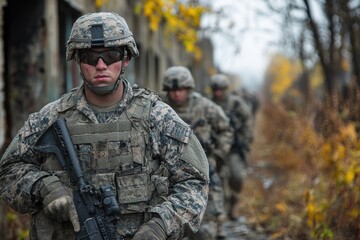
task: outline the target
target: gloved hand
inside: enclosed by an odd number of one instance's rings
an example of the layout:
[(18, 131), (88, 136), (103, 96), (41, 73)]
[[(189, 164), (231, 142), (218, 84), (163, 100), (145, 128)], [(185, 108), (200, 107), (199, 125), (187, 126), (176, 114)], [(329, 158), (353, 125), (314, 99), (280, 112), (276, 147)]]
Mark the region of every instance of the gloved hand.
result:
[(44, 207), (44, 211), (46, 215), (50, 216), (60, 222), (71, 221), (75, 232), (80, 232), (80, 226), (79, 219), (72, 197), (71, 190), (67, 189), (63, 184), (58, 178), (54, 176), (50, 176), (43, 179), (43, 186), (40, 191), (40, 194), (43, 199), (42, 203)]
[(167, 239), (167, 235), (166, 233), (164, 224), (160, 217), (153, 217), (151, 220), (145, 223), (141, 226), (140, 227), (138, 231), (133, 238), (133, 240), (165, 240)]

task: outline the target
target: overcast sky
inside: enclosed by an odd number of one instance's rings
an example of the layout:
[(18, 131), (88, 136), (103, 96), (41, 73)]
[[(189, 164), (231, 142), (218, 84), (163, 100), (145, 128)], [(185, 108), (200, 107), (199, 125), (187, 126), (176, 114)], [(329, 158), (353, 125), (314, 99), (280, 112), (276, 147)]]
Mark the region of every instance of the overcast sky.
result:
[[(212, 1), (208, 1), (215, 10), (220, 9), (224, 9), (224, 17), (220, 18), (220, 27), (231, 34), (230, 39), (223, 34), (212, 34), (211, 36), (215, 51), (214, 55), (216, 64), (223, 72), (228, 73), (238, 74), (242, 80), (241, 85), (251, 89), (255, 89), (261, 86), (266, 68), (269, 61), (273, 54), (285, 51), (281, 45), (282, 31), (280, 28), (281, 19), (275, 14), (269, 11), (262, 0), (231, 0)], [(311, 6), (312, 14), (317, 24), (326, 23), (318, 1), (310, 0), (309, 2)], [(202, 22), (203, 26), (214, 26), (214, 19), (211, 15), (204, 17)], [(298, 35), (300, 30), (299, 26), (292, 24), (292, 35)], [(284, 3), (280, 0), (273, 3), (277, 6), (281, 6)], [(294, 0), (300, 5), (302, 1)], [(301, 12), (299, 16), (305, 17)], [(233, 23), (231, 28), (228, 27)]]
[[(262, 81), (264, 72), (270, 56), (276, 49), (274, 43), (278, 42), (280, 37), (280, 32), (273, 16), (260, 15), (259, 12), (266, 14), (266, 8), (261, 0), (224, 0), (220, 1), (211, 1), (215, 9), (223, 8), (227, 17), (222, 18), (221, 23), (222, 28), (227, 29), (232, 35), (230, 39), (222, 34), (214, 34), (212, 38), (215, 50), (215, 62), (220, 69), (224, 72), (239, 74), (242, 80), (242, 85), (251, 88), (255, 88), (259, 87)], [(203, 26), (214, 25), (214, 19), (206, 16), (203, 21)], [(233, 27), (229, 30), (230, 21), (233, 21)]]

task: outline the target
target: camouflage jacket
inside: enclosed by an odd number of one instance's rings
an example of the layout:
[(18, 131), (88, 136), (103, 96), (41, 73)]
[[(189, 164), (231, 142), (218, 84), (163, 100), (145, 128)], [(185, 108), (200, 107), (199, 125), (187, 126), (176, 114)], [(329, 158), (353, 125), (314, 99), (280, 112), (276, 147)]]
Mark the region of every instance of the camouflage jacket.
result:
[[(153, 157), (159, 160), (167, 169), (170, 188), (164, 200), (156, 205), (151, 207), (150, 212), (158, 214), (164, 222), (169, 239), (180, 239), (186, 231), (197, 231), (205, 211), (208, 195), (209, 174), (205, 174), (193, 165), (183, 160), (182, 155), (187, 144), (187, 140), (193, 134), (188, 125), (184, 123), (170, 107), (158, 99), (152, 101), (149, 117), (143, 126), (149, 131), (147, 142)], [(1, 159), (0, 170), (0, 194), (2, 199), (14, 209), (20, 213), (27, 213), (34, 214), (42, 209), (41, 199), (39, 195), (34, 195), (34, 187), (37, 181), (52, 174), (43, 169), (44, 160), (34, 148), (36, 142), (44, 131), (60, 116), (85, 118), (95, 124), (100, 123), (87, 102), (83, 93), (82, 86), (66, 94), (57, 100), (48, 104), (39, 111), (31, 114), (10, 145)], [(148, 90), (137, 88), (133, 88), (124, 80), (125, 87), (124, 95), (114, 114), (110, 114), (106, 121), (111, 122), (116, 121), (119, 116), (126, 114), (126, 110), (133, 104), (135, 98), (145, 94), (150, 94)], [(204, 154), (195, 161), (207, 161)], [(183, 133), (183, 139), (179, 141), (178, 133)], [(76, 99), (75, 104), (71, 103), (70, 99)]]
[[(227, 94), (223, 100), (219, 100), (213, 99), (215, 103), (216, 103), (222, 107), (226, 115), (229, 117), (231, 126), (234, 130), (234, 143), (238, 143), (242, 145), (245, 150), (248, 150), (250, 145), (253, 140), (253, 118), (252, 114), (251, 109), (247, 103), (240, 97), (232, 94)], [(234, 147), (239, 147), (238, 145)]]
[[(230, 124), (229, 119), (225, 114), (222, 108), (209, 99), (196, 92), (192, 91), (189, 95), (187, 105), (180, 107), (171, 106), (183, 120), (190, 125), (206, 152), (214, 152), (218, 157), (227, 155), (230, 150), (232, 142), (233, 134)], [(164, 95), (163, 99), (166, 103), (170, 103), (168, 97)]]

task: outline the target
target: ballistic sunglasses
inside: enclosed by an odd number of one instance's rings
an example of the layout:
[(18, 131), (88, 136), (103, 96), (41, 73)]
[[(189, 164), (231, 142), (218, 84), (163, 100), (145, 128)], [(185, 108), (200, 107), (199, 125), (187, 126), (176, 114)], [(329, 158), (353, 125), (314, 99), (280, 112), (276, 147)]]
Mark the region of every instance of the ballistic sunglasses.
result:
[(117, 48), (115, 49), (103, 50), (99, 51), (93, 50), (83, 50), (79, 51), (79, 56), (80, 62), (94, 66), (96, 66), (100, 57), (102, 59), (106, 65), (110, 65), (114, 63), (123, 59), (124, 55), (124, 48)]

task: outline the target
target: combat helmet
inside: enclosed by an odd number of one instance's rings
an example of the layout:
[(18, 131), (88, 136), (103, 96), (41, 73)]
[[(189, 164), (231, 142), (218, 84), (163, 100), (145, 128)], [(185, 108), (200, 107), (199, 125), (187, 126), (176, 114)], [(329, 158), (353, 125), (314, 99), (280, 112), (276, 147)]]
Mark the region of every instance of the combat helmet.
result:
[(167, 69), (164, 73), (163, 78), (163, 90), (166, 91), (184, 88), (192, 89), (195, 88), (195, 83), (192, 75), (189, 69), (183, 66), (172, 66)]
[(66, 45), (66, 60), (71, 61), (69, 60), (75, 59), (76, 49), (97, 48), (107, 48), (125, 46), (129, 50), (132, 57), (137, 57), (139, 53), (132, 33), (129, 29), (125, 19), (113, 12), (100, 12), (98, 13), (88, 13), (78, 18), (73, 25), (69, 39)]
[(226, 75), (222, 74), (216, 74), (211, 77), (210, 85), (212, 89), (226, 89), (228, 88), (230, 83), (229, 79)]

